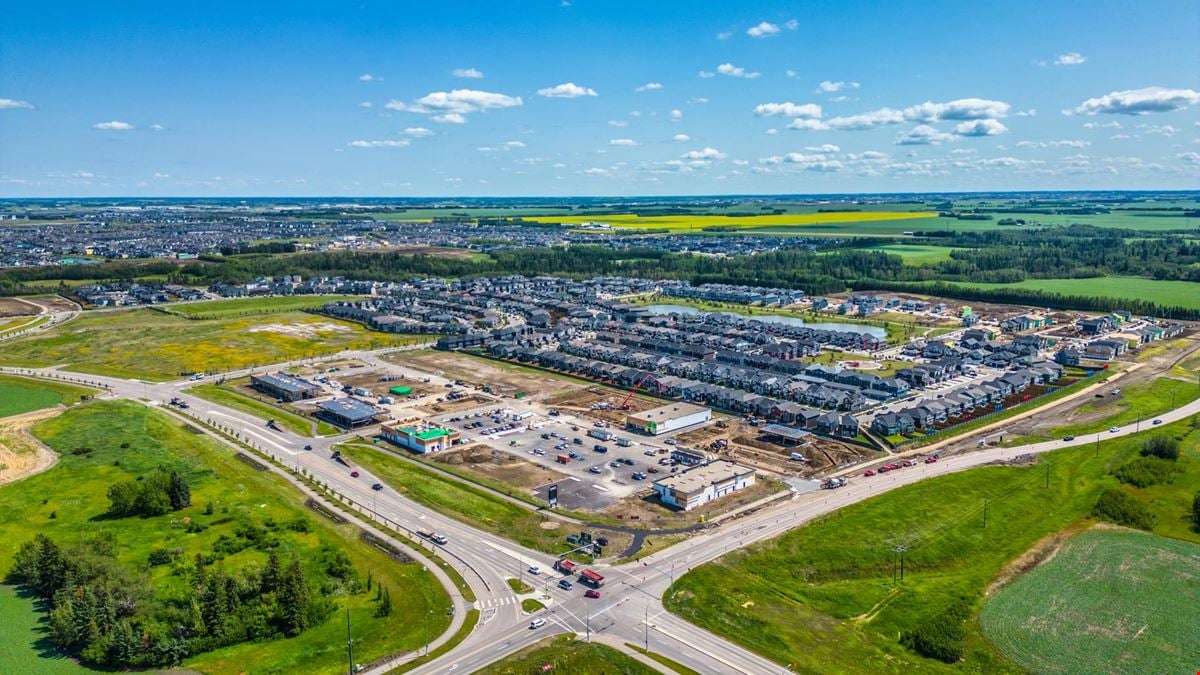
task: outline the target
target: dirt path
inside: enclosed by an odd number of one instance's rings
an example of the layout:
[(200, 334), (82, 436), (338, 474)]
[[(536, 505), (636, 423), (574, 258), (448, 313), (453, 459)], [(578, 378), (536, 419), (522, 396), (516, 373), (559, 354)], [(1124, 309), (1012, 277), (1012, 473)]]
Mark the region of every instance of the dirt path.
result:
[(34, 424), (58, 415), (63, 408), (56, 407), (0, 419), (0, 485), (4, 485), (50, 469), (58, 462), (58, 455), (34, 437), (29, 431)]

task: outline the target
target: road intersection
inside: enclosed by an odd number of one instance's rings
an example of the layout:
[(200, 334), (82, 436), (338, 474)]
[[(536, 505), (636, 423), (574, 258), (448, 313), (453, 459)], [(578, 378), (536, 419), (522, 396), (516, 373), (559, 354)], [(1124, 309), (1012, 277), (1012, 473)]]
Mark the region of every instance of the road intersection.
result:
[[(0, 368), (2, 372), (78, 382), (108, 390), (105, 396), (129, 399), (164, 407), (174, 397), (188, 402), (187, 416), (247, 444), (284, 467), (312, 478), (354, 505), (369, 526), (386, 531), (385, 525), (409, 537), (395, 543), (410, 551), (418, 529), (432, 529), (448, 538), (444, 546), (425, 542), (418, 558), (436, 555), (458, 571), (477, 597), (472, 603), (442, 573), (438, 577), (453, 599), (456, 617), (449, 631), (431, 643), (434, 648), (449, 639), (470, 609), (480, 610), (479, 622), (469, 635), (446, 653), (413, 669), (417, 673), (471, 673), (551, 634), (570, 633), (586, 638), (603, 633), (605, 642), (636, 644), (703, 673), (787, 673), (786, 668), (667, 612), (661, 601), (676, 576), (736, 549), (777, 536), (825, 514), (900, 487), (937, 476), (1068, 447), (1083, 446), (1153, 428), (1152, 424), (1020, 446), (979, 450), (869, 478), (857, 478), (840, 490), (799, 493), (696, 534), (666, 549), (625, 564), (591, 566), (607, 578), (600, 600), (584, 598), (581, 589), (564, 590), (557, 587), (558, 573), (553, 571), (554, 556), (527, 548), (434, 511), (389, 489), (371, 490), (373, 482), (387, 483), (359, 467), (360, 477), (351, 477), (349, 468), (332, 459), (331, 447), (354, 436), (314, 437), (267, 428), (263, 419), (191, 395), (185, 390), (199, 382), (191, 380), (156, 383), (76, 373), (52, 368)], [(1200, 399), (1158, 416), (1163, 424), (1200, 414)], [(530, 616), (521, 609), (522, 597), (536, 597), (547, 606)], [(515, 577), (535, 587), (534, 594), (518, 595), (507, 583)], [(381, 673), (421, 654), (419, 650), (376, 668)], [(345, 352), (340, 357), (364, 358), (380, 364), (371, 352)], [(547, 618), (545, 628), (529, 629), (530, 618)], [(533, 564), (543, 571), (535, 577), (525, 571)], [(226, 379), (247, 375), (249, 371), (223, 374)], [(290, 478), (299, 487), (308, 490), (298, 479)], [(296, 364), (276, 364), (272, 370)]]

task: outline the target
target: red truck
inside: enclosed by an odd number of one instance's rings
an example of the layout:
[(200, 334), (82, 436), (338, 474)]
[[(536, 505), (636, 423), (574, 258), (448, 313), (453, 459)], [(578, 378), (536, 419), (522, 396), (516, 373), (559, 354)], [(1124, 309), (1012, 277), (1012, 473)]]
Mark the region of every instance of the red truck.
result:
[(577, 566), (577, 564), (567, 559), (561, 559), (556, 561), (553, 568), (567, 575), (573, 574)]
[(570, 458), (568, 455), (558, 454), (555, 461), (562, 464), (570, 464)]

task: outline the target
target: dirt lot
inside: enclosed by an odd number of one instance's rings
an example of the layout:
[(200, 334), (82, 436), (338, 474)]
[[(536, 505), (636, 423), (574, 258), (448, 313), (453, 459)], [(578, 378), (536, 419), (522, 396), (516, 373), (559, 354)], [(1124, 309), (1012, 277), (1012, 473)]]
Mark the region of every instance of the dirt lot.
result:
[(347, 359), (323, 362), (312, 366), (304, 366), (294, 370), (296, 373), (304, 377), (314, 377), (318, 375), (327, 374), (332, 377), (336, 377), (336, 371), (333, 373), (327, 373), (328, 369), (334, 367), (343, 370), (353, 368), (363, 367), (368, 365), (360, 361)]
[(48, 295), (44, 296), (28, 297), (23, 299), (41, 306), (45, 308), (48, 312), (67, 312), (79, 309), (73, 303), (57, 295)]
[(677, 510), (663, 505), (653, 490), (648, 487), (621, 500), (618, 504), (605, 510), (602, 515), (626, 523), (631, 527), (663, 529), (687, 527), (748, 504), (786, 488), (780, 484), (760, 476), (752, 487), (733, 493), (715, 501), (689, 511)]
[[(628, 394), (617, 390), (594, 385), (586, 388), (560, 393), (545, 399), (544, 403), (555, 406), (565, 411), (623, 426), (627, 415), (661, 406), (665, 402), (639, 396), (632, 397), (628, 402), (629, 410), (622, 410), (617, 408)], [(607, 405), (607, 408), (592, 408), (593, 405)]]
[[(736, 419), (724, 420), (728, 426), (723, 429), (716, 424), (678, 435), (675, 439), (681, 444), (732, 459), (747, 465), (782, 476), (794, 476), (809, 477), (827, 470), (877, 456), (877, 452), (863, 447), (814, 436), (804, 446), (786, 446), (764, 440), (759, 433), (759, 429)], [(808, 462), (797, 462), (789, 460), (791, 452), (799, 452), (807, 458)], [(721, 439), (728, 443), (726, 448), (714, 447)]]
[(35, 315), (41, 313), (43, 307), (39, 304), (26, 299), (9, 297), (7, 298), (0, 298), (0, 317)]
[(461, 467), (488, 478), (496, 480), (520, 489), (529, 489), (552, 482), (567, 479), (567, 475), (524, 460), (511, 454), (481, 444), (477, 444), (460, 449), (436, 454), (432, 458), (435, 463)]
[(13, 416), (0, 420), (0, 486), (48, 469), (57, 462), (58, 456), (29, 433), (29, 428), (36, 423), (54, 416), (61, 411), (57, 408), (50, 408), (21, 415)]
[(429, 350), (415, 350), (393, 353), (382, 358), (402, 366), (410, 367), (482, 387), (487, 385), (497, 394), (511, 396), (522, 392), (534, 401), (565, 391), (581, 389), (587, 385), (578, 381), (537, 370), (458, 353)]

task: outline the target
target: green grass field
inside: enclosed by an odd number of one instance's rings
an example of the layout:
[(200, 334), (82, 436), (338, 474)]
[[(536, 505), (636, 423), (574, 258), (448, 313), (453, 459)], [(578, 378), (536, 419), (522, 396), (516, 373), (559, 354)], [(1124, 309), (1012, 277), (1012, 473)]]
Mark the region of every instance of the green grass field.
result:
[(352, 349), (366, 349), (405, 344), (427, 338), (366, 331), (361, 325), (295, 311), (218, 319), (192, 320), (147, 309), (133, 309), (121, 311), (90, 312), (51, 330), (7, 340), (0, 351), (0, 363), (19, 366), (48, 366), (67, 363), (70, 370), (95, 374), (168, 381), (188, 372), (219, 372)]
[[(65, 545), (85, 543), (102, 533), (115, 537), (116, 559), (141, 573), (165, 598), (180, 591), (187, 578), (172, 573), (170, 566), (147, 567), (147, 557), (153, 549), (180, 549), (181, 560), (189, 560), (198, 552), (213, 552), (215, 542), (247, 526), (264, 528), (277, 543), (282, 558), (297, 554), (311, 579), (323, 579), (322, 545), (345, 550), (360, 578), (369, 572), (391, 590), (396, 609), (390, 617), (375, 618), (373, 594), (340, 592), (333, 598), (339, 608), (332, 618), (294, 638), (227, 647), (187, 659), (184, 667), (207, 673), (270, 672), (338, 672), (345, 667), (345, 609), (350, 609), (357, 656), (362, 662), (418, 647), (423, 642), (421, 618), (431, 609), (429, 633), (436, 636), (448, 626), (450, 600), (435, 579), (420, 564), (400, 564), (359, 540), (356, 527), (335, 524), (303, 506), (303, 496), (271, 473), (257, 471), (234, 457), (234, 452), (205, 436), (196, 435), (167, 415), (132, 402), (92, 402), (34, 426), (33, 433), (61, 455), (61, 461), (51, 470), (0, 488), (0, 572), (7, 573), (18, 547), (40, 532)], [(192, 486), (192, 506), (160, 517), (105, 518), (108, 486), (161, 466), (182, 471)], [(267, 554), (253, 547), (224, 556), (218, 564), (228, 573), (262, 565)], [(30, 659), (28, 634), (2, 632), (0, 641), (20, 659)], [(193, 534), (179, 524), (183, 516), (209, 527)], [(307, 532), (283, 526), (301, 520), (310, 525)], [(209, 502), (214, 506), (212, 515), (205, 512)], [(10, 672), (42, 672), (37, 669)]]
[(362, 296), (334, 295), (301, 295), (297, 296), (279, 296), (233, 299), (186, 303), (166, 307), (167, 310), (191, 317), (216, 318), (227, 318), (260, 314), (266, 314), (317, 308), (330, 302), (359, 300)]
[(656, 671), (631, 657), (605, 645), (577, 640), (574, 636), (558, 636), (541, 641), (482, 669), (478, 672), (485, 675), (532, 675), (536, 673), (547, 672), (575, 675), (654, 675)]
[(58, 652), (49, 637), (39, 599), (12, 585), (0, 584), (0, 626), (4, 626), (0, 638), (0, 672), (13, 673), (34, 673), (49, 675), (91, 673), (104, 672), (87, 668)]
[(271, 404), (241, 394), (228, 388), (228, 385), (202, 384), (188, 388), (187, 392), (221, 405), (257, 416), (265, 420), (274, 419), (277, 423), (302, 436), (312, 436), (314, 422), (320, 435), (339, 433), (337, 429), (327, 423), (316, 420), (311, 420), (301, 415)]
[(549, 520), (530, 510), (503, 500), (483, 490), (437, 474), (394, 456), (386, 450), (371, 448), (358, 443), (337, 446), (350, 461), (365, 467), (399, 493), (439, 512), (531, 548), (549, 552), (557, 552), (565, 549), (563, 538), (567, 533), (559, 529), (543, 529), (540, 524)]
[[(978, 611), (986, 588), (1008, 563), (1027, 551), (1037, 540), (1085, 520), (1101, 490), (1118, 484), (1108, 473), (1136, 454), (1144, 436), (1104, 441), (1098, 457), (1091, 446), (1045, 454), (1034, 467), (990, 466), (923, 481), (840, 510), (781, 537), (726, 556), (692, 570), (673, 585), (666, 598), (667, 607), (688, 620), (801, 672), (1012, 672), (1020, 669), (1000, 657), (981, 633), (977, 620), (968, 620), (964, 661), (956, 667), (926, 659), (900, 645), (896, 636), (963, 599)], [(1134, 492), (1158, 514), (1157, 533), (1180, 523), (1200, 482), (1200, 432), (1184, 421), (1164, 428), (1161, 433), (1186, 435), (1182, 474), (1170, 485)], [(893, 584), (896, 546), (906, 546), (904, 581)], [(1200, 534), (1177, 527), (1171, 532), (1200, 542)]]
[(94, 392), (90, 389), (39, 379), (0, 375), (0, 418), (55, 406), (60, 404), (71, 405), (80, 401), (84, 397)]
[[(1056, 427), (1049, 432), (1052, 437), (1059, 438), (1068, 435), (1078, 436), (1090, 433), (1103, 432), (1113, 426), (1125, 426), (1139, 422), (1143, 428), (1150, 426), (1154, 417), (1200, 397), (1200, 388), (1194, 378), (1189, 381), (1167, 377), (1160, 377), (1152, 381), (1123, 388), (1121, 393), (1112, 403), (1102, 409), (1111, 412), (1108, 416), (1100, 420)], [(1093, 403), (1086, 403), (1077, 410), (1081, 413), (1087, 412), (1093, 408)]]
[(864, 250), (887, 253), (901, 256), (906, 263), (915, 265), (930, 264), (950, 259), (950, 252), (956, 249), (950, 247), (931, 245), (905, 244), (891, 244), (865, 249)]
[(1012, 284), (1004, 284), (969, 282), (946, 282), (960, 287), (983, 289), (1008, 288), (1033, 289), (1068, 295), (1100, 296), (1118, 299), (1141, 300), (1151, 300), (1160, 305), (1200, 309), (1200, 284), (1194, 282), (1162, 280), (1134, 277), (1104, 277), (1098, 278), (1063, 279), (1028, 279)]
[(864, 222), (913, 221), (926, 220), (937, 217), (935, 213), (914, 211), (852, 211), (846, 212), (770, 214), (746, 216), (733, 216), (713, 214), (690, 215), (642, 216), (635, 214), (538, 216), (525, 217), (528, 221), (571, 224), (606, 223), (617, 229), (667, 229), (675, 232), (700, 231), (708, 227), (729, 227), (742, 229), (761, 228), (773, 228), (779, 226), (819, 226)]
[(986, 603), (979, 618), (985, 634), (1006, 657), (1034, 673), (1161, 672), (1187, 673), (1196, 669), (1200, 656), (1200, 545), (1135, 532), (1098, 530), (1081, 533), (1067, 542), (1055, 557), (1004, 587)]

